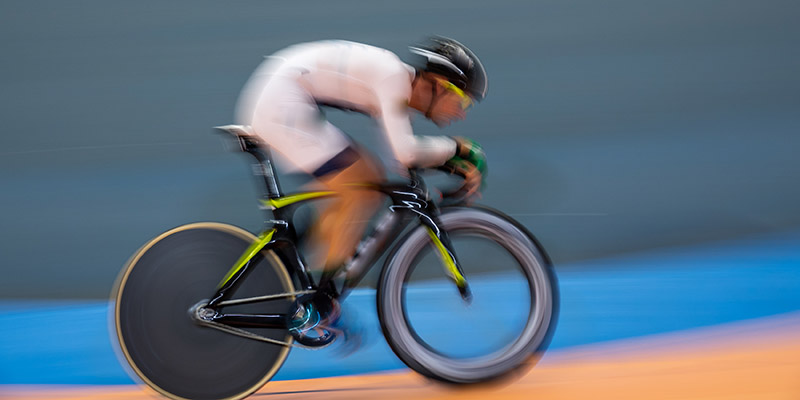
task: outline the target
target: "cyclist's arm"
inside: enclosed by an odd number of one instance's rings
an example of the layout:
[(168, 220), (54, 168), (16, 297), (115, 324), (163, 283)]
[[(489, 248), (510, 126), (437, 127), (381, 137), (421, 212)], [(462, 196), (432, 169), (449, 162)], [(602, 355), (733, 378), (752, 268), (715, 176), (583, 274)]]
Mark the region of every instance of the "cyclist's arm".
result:
[(381, 114), (377, 117), (397, 160), (407, 167), (418, 167), (423, 168), (441, 166), (455, 155), (456, 143), (453, 139), (445, 136), (418, 136), (413, 134), (407, 102), (410, 96), (410, 89), (406, 75), (399, 74), (383, 81), (376, 91), (379, 97)]

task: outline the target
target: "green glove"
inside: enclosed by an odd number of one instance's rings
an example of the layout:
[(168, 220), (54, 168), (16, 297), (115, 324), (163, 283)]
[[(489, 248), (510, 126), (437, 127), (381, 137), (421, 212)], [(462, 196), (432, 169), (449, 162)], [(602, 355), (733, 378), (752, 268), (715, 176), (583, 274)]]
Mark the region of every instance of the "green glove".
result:
[(469, 197), (473, 195), (479, 194), (480, 190), (485, 187), (485, 180), (487, 168), (487, 164), (485, 154), (481, 146), (476, 142), (470, 139), (459, 137), (453, 137), (457, 144), (456, 149), (456, 155), (446, 162), (443, 167), (451, 173), (461, 176), (465, 179), (462, 189)]
[(454, 158), (459, 158), (468, 162), (475, 166), (482, 175), (485, 175), (487, 170), (487, 162), (485, 153), (482, 147), (475, 141), (471, 139), (462, 137), (452, 137), (456, 142), (456, 153)]

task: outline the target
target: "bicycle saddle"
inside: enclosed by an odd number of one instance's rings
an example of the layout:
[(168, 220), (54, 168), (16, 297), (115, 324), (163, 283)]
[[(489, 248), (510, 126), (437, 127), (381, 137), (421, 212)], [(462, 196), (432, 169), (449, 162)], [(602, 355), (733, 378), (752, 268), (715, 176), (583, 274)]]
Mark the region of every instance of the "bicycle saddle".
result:
[(236, 125), (230, 124), (232, 125), (217, 126), (213, 128), (215, 129), (227, 132), (235, 136), (240, 137), (242, 136), (251, 137), (255, 136), (255, 132), (253, 131), (252, 127), (245, 125)]

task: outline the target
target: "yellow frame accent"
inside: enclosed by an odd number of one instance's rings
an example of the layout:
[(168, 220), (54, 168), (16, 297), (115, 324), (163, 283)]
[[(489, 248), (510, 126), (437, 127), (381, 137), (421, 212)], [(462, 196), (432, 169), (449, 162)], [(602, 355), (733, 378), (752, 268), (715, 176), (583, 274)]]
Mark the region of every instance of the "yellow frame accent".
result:
[(276, 231), (276, 229), (271, 229), (271, 230), (263, 232), (248, 248), (240, 257), (218, 285), (217, 290), (223, 287), (243, 266), (259, 252), (271, 241), (273, 235)]
[(280, 208), (302, 201), (316, 198), (332, 196), (337, 193), (333, 191), (322, 191), (318, 192), (299, 193), (277, 198), (265, 200), (261, 200), (262, 204), (269, 207), (274, 210)]
[(429, 236), (437, 249), (438, 249), (440, 258), (445, 263), (446, 270), (451, 276), (459, 287), (463, 287), (465, 283), (465, 279), (458, 270), (458, 269), (452, 256), (435, 233), (430, 227), (426, 227)]

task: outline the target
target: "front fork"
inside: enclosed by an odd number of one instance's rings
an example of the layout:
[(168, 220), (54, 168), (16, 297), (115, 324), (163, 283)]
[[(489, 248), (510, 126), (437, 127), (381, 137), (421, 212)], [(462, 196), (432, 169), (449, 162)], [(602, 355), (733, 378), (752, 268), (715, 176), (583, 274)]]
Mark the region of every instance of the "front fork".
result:
[(417, 215), (421, 224), (425, 227), (447, 274), (454, 282), (463, 300), (469, 304), (472, 300), (472, 293), (460, 263), (456, 255), (454, 247), (446, 231), (440, 228), (441, 224), (438, 217), (439, 213), (437, 205), (428, 199), (427, 190), (419, 180), (414, 179), (412, 184), (403, 190), (395, 190), (388, 192), (393, 201), (392, 210), (407, 210)]
[(438, 218), (426, 218), (420, 217), (434, 246), (437, 250), (437, 254), (442, 262), (446, 273), (453, 281), (456, 285), (463, 300), (469, 304), (472, 300), (472, 293), (460, 263), (456, 255), (454, 248), (447, 232), (439, 228)]

